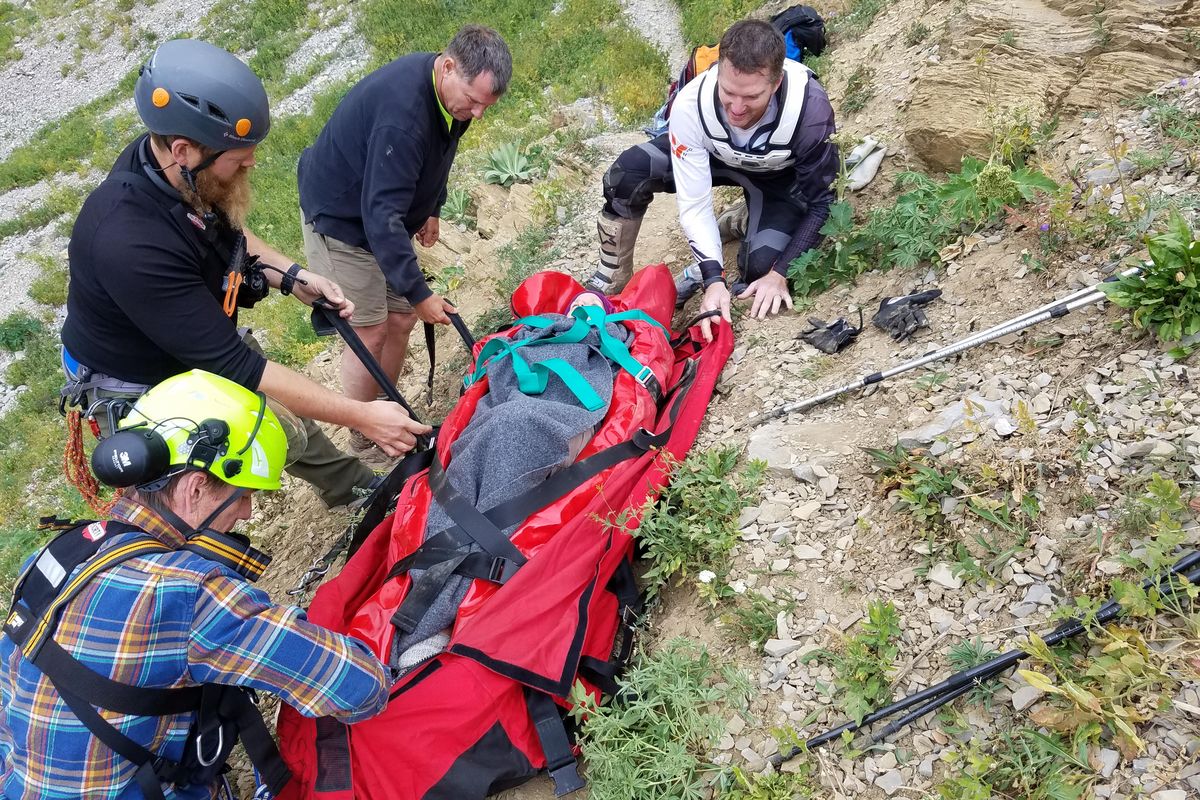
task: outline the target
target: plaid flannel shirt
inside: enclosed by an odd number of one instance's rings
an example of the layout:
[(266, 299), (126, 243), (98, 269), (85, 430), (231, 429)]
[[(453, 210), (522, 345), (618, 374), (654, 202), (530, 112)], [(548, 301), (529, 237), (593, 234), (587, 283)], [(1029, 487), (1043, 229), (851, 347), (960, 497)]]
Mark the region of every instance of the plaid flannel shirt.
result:
[[(384, 667), (364, 643), (310, 624), (300, 608), (279, 606), (231, 570), (186, 550), (134, 558), (100, 574), (65, 608), (54, 639), (89, 668), (122, 683), (152, 687), (182, 687), (208, 683), (231, 684), (274, 693), (307, 716), (332, 716), (349, 723), (376, 715), (387, 703), (388, 686)], [(133, 778), (135, 766), (111, 751), (77, 720), (42, 673), (26, 661), (9, 638), (0, 634), (0, 794), (7, 800), (127, 799), (143, 797)], [(153, 752), (179, 760), (193, 715), (138, 717), (101, 711), (106, 720)], [(113, 509), (112, 518), (135, 525), (174, 548), (184, 545), (184, 538), (153, 511), (123, 498)], [(190, 787), (184, 791), (165, 789), (167, 798), (207, 798), (215, 795), (216, 787)], [(128, 538), (117, 535), (105, 548)]]

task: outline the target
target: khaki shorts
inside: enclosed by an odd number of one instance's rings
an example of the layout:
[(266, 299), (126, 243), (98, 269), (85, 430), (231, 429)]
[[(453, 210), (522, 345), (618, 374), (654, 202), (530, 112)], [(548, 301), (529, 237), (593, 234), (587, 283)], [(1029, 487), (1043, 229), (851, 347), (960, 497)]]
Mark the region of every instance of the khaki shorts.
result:
[(365, 249), (353, 246), (316, 232), (312, 224), (301, 220), (307, 268), (337, 283), (345, 295), (356, 306), (350, 323), (357, 327), (376, 325), (385, 322), (389, 313), (412, 314), (414, 309), (408, 301), (392, 292), (374, 255)]

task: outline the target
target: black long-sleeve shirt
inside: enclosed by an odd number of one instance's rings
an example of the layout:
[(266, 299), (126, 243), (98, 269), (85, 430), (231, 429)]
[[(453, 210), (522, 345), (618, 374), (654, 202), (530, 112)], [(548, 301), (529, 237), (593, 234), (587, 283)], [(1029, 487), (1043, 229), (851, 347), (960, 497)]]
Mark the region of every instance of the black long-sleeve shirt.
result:
[(440, 109), (432, 78), (436, 53), (417, 53), (403, 56), (369, 74), (346, 94), (314, 143), (301, 156), (298, 166), (300, 205), (305, 220), (312, 223), (318, 233), (373, 252), (392, 290), (415, 304), (432, 295), (419, 268), (411, 239), (429, 217), (436, 216), (445, 200), (448, 175), (460, 140), (470, 123), (454, 120), (449, 126)]
[(128, 382), (152, 385), (178, 373), (197, 368), (215, 373), (255, 390), (265, 369), (266, 358), (253, 350), (237, 335), (237, 319), (224, 314), (222, 285), (237, 232), (221, 222), (205, 222), (163, 180), (153, 180), (143, 165), (153, 163), (147, 135), (129, 145), (118, 158), (109, 177), (87, 197), (76, 220), (68, 248), (70, 273), (66, 318), (61, 335), (64, 345), (75, 359), (94, 370)]

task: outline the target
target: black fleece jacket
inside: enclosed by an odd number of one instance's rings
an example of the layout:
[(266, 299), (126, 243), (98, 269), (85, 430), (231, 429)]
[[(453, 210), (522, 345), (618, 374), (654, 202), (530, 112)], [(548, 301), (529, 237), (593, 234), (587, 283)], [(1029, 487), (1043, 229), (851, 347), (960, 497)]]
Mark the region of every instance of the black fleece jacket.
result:
[(69, 353), (82, 364), (124, 381), (152, 385), (178, 373), (199, 367), (256, 390), (267, 362), (264, 356), (251, 349), (237, 334), (237, 316), (229, 317), (222, 310), (223, 282), (237, 233), (221, 221), (205, 221), (181, 201), (179, 194), (161, 179), (155, 180), (143, 165), (151, 162), (147, 136), (142, 136), (121, 152), (108, 178), (86, 198), (73, 229), (68, 250), (70, 274), (66, 319), (60, 336)]
[(432, 78), (435, 53), (415, 53), (398, 58), (365, 77), (346, 94), (314, 143), (301, 156), (298, 166), (300, 204), (304, 220), (313, 224), (317, 232), (374, 253), (391, 289), (411, 302), (420, 302), (432, 295), (417, 262), (411, 239), (429, 217), (438, 215), (445, 200), (447, 179), (460, 140), (470, 123), (455, 120), (449, 127), (439, 108)]

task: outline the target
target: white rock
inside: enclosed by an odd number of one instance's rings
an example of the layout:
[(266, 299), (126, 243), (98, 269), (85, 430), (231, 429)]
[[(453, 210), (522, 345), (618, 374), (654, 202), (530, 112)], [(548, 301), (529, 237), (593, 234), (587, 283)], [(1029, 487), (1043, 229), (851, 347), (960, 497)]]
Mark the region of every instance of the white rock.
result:
[(938, 562), (929, 570), (928, 579), (932, 582), (948, 589), (956, 590), (962, 588), (962, 580), (953, 574), (953, 570), (951, 566), (945, 562)]
[(822, 550), (811, 545), (803, 544), (799, 544), (794, 547), (791, 554), (796, 558), (802, 560), (819, 560), (823, 558)]
[(765, 655), (774, 658), (780, 658), (798, 650), (804, 645), (800, 642), (792, 640), (769, 639), (763, 647)]
[(904, 778), (898, 769), (892, 769), (879, 776), (874, 780), (874, 784), (883, 790), (887, 796), (891, 796), (897, 792), (904, 784)]
[(821, 509), (821, 500), (813, 500), (796, 507), (792, 512), (792, 516), (802, 521), (807, 521)]
[(1187, 800), (1187, 792), (1184, 790), (1163, 790), (1152, 793), (1152, 800)]
[(1027, 708), (1043, 696), (1043, 692), (1035, 687), (1026, 685), (1016, 690), (1012, 695), (1012, 704), (1015, 710), (1021, 711)]

